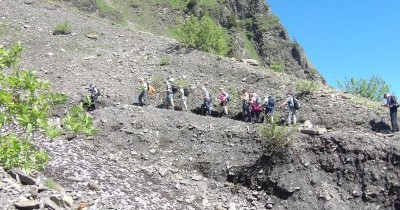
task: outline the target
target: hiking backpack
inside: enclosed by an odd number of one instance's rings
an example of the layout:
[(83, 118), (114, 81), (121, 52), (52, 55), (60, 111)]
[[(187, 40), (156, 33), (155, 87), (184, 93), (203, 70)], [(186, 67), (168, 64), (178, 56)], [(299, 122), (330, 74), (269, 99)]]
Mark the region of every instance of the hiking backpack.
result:
[(262, 102), (261, 97), (257, 97), (256, 99), (256, 103), (259, 104), (263, 103)]
[(178, 88), (174, 85), (172, 83), (171, 87), (172, 93), (175, 94), (178, 90)]
[(101, 92), (99, 88), (97, 88), (97, 96), (101, 96)]
[(185, 88), (183, 89), (184, 93), (184, 96), (188, 96), (190, 92), (189, 88)]
[(231, 99), (229, 94), (227, 94), (226, 99), (226, 100), (228, 103)]
[(148, 85), (147, 91), (149, 95), (151, 95), (155, 94), (156, 90), (155, 89), (152, 85)]
[(392, 103), (393, 107), (397, 107), (395, 108), (399, 107), (399, 105), (397, 101), (395, 96), (391, 96)]
[(267, 105), (269, 108), (273, 108), (275, 105), (275, 101), (273, 97), (271, 96), (269, 97), (268, 98)]
[(295, 110), (299, 110), (300, 108), (300, 104), (297, 99), (293, 97), (293, 106)]

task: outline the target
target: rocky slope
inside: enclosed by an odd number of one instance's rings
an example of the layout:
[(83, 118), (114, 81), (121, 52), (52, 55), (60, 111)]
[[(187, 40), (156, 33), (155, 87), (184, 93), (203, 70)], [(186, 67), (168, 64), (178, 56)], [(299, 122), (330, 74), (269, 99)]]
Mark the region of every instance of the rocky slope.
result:
[(148, 1), (134, 0), (128, 2), (119, 0), (108, 1), (74, 0), (67, 0), (62, 2), (75, 7), (82, 11), (92, 14), (95, 14), (131, 27), (149, 31), (161, 35), (167, 35), (171, 36), (171, 29), (175, 27), (181, 19), (185, 18), (190, 15), (200, 17), (206, 13), (212, 17), (232, 35), (231, 45), (232, 51), (229, 56), (239, 60), (244, 59), (256, 59), (262, 66), (269, 67), (276, 65), (281, 65), (283, 70), (287, 73), (295, 76), (301, 78), (319, 81), (325, 83), (323, 78), (307, 58), (303, 49), (296, 41), (291, 41), (288, 33), (281, 24), (278, 17), (273, 14), (265, 0), (218, 0), (204, 1), (198, 0), (164, 1), (152, 0)]
[[(43, 175), (55, 180), (65, 188), (65, 193), (74, 200), (74, 206), (84, 202), (97, 209), (275, 209), (395, 209), (399, 189), (398, 144), (399, 135), (386, 135), (373, 131), (370, 122), (379, 120), (388, 113), (351, 103), (351, 96), (323, 87), (317, 93), (299, 98), (302, 105), (299, 115), (301, 122), (311, 121), (315, 128), (327, 128), (329, 132), (321, 132), (319, 136), (299, 133), (292, 137), (293, 146), (285, 160), (270, 159), (261, 153), (262, 141), (256, 125), (235, 120), (235, 116), (224, 118), (204, 117), (191, 112), (182, 112), (156, 108), (160, 104), (159, 97), (154, 98), (150, 107), (133, 106), (139, 75), (147, 79), (168, 77), (186, 78), (194, 90), (189, 97), (189, 106), (192, 110), (199, 105), (200, 87), (205, 84), (216, 96), (218, 87), (223, 86), (235, 94), (242, 88), (254, 90), (261, 94), (275, 94), (279, 104), (286, 91), (293, 91), (297, 77), (276, 73), (264, 68), (251, 66), (232, 59), (224, 58), (180, 47), (176, 41), (144, 32), (129, 30), (102, 19), (36, 0), (18, 0), (14, 1), (0, 1), (0, 22), (3, 29), (1, 35), (2, 45), (7, 46), (20, 39), (25, 49), (21, 62), (23, 67), (36, 70), (39, 75), (51, 81), (54, 88), (69, 96), (72, 104), (77, 102), (86, 92), (85, 87), (93, 80), (102, 90), (101, 107), (92, 113), (102, 133), (90, 139), (79, 136), (67, 141), (66, 135), (52, 142), (41, 138), (36, 139), (38, 145), (45, 148), (53, 158)], [(0, 204), (8, 209), (15, 208), (14, 202), (25, 199), (42, 201), (48, 194), (34, 198), (26, 194), (26, 190), (7, 190), (13, 187), (0, 188)], [(63, 36), (52, 35), (54, 25), (67, 20), (72, 26), (72, 34)], [(238, 97), (234, 98), (229, 106), (235, 115), (240, 108)], [(0, 172), (5, 178), (0, 181), (8, 186), (13, 184), (4, 172)], [(284, 110), (278, 110), (279, 114), (284, 115)], [(164, 60), (170, 61), (165, 66)]]

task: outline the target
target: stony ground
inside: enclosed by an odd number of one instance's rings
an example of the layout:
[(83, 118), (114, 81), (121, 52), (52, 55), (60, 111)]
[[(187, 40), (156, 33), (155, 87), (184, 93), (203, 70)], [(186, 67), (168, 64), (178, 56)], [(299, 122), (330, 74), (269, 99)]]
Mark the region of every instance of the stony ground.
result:
[[(315, 128), (328, 128), (322, 135), (309, 135), (298, 132), (293, 138), (294, 146), (286, 162), (275, 162), (262, 155), (260, 138), (255, 125), (233, 119), (240, 107), (237, 95), (229, 105), (234, 114), (224, 118), (204, 117), (191, 112), (182, 112), (156, 108), (161, 103), (155, 97), (149, 107), (133, 106), (140, 76), (157, 81), (168, 76), (187, 79), (194, 90), (189, 97), (189, 108), (194, 109), (199, 103), (200, 86), (207, 85), (215, 97), (219, 86), (224, 86), (234, 94), (244, 87), (263, 95), (274, 94), (279, 102), (287, 91), (295, 90), (293, 77), (252, 66), (227, 58), (223, 58), (180, 47), (176, 41), (143, 32), (131, 31), (98, 18), (80, 13), (67, 8), (35, 0), (0, 1), (1, 45), (8, 46), (20, 39), (25, 49), (21, 61), (23, 67), (36, 70), (39, 75), (51, 81), (55, 89), (68, 95), (72, 105), (87, 93), (85, 89), (90, 81), (94, 82), (102, 89), (103, 95), (100, 99), (101, 107), (92, 113), (101, 132), (92, 138), (78, 136), (69, 141), (64, 137), (51, 141), (37, 138), (37, 144), (47, 150), (53, 158), (43, 175), (53, 179), (63, 186), (67, 195), (73, 198), (74, 204), (87, 203), (95, 209), (336, 209), (394, 209), (399, 189), (398, 164), (399, 135), (386, 135), (372, 130), (371, 121), (379, 122), (388, 113), (352, 102), (351, 96), (324, 87), (317, 93), (299, 98), (302, 105), (299, 115), (301, 123), (310, 120)], [(29, 198), (23, 185), (22, 190), (6, 190), (0, 187), (0, 203), (8, 209), (13, 209), (16, 201)], [(72, 26), (72, 34), (63, 36), (51, 35), (56, 24), (67, 20)], [(11, 182), (7, 174), (2, 182), (9, 186)], [(284, 116), (284, 110), (277, 111)]]

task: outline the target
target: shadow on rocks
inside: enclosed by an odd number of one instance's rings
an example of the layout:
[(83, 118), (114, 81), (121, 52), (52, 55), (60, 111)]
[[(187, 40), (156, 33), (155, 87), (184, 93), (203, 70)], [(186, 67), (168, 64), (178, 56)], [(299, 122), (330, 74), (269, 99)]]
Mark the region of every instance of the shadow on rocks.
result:
[(372, 130), (376, 132), (386, 133), (390, 131), (390, 127), (388, 123), (387, 123), (382, 120), (379, 121), (375, 119), (374, 119), (370, 121), (369, 124), (370, 125)]

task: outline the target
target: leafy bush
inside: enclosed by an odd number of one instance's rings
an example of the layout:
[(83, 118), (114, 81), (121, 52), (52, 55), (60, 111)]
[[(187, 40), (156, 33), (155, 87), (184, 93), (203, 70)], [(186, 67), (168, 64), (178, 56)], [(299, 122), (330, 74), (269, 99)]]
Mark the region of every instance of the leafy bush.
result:
[(300, 94), (309, 94), (314, 93), (318, 90), (319, 86), (316, 82), (311, 81), (307, 80), (300, 80), (296, 82), (296, 91)]
[(286, 155), (290, 148), (292, 144), (291, 138), (295, 131), (295, 127), (278, 126), (274, 121), (270, 124), (259, 124), (258, 129), (262, 138), (262, 148), (263, 152), (266, 156), (273, 157), (282, 157)]
[[(93, 120), (92, 116), (88, 113), (86, 111), (83, 107), (83, 103), (79, 103), (81, 104), (74, 106), (69, 110), (67, 114), (63, 119), (63, 121), (66, 127), (75, 134), (82, 133), (86, 134), (87, 136), (91, 136), (95, 134), (98, 130), (94, 128), (93, 124)], [(92, 103), (88, 97), (89, 102), (87, 103)]]
[[(17, 167), (28, 170), (32, 169), (43, 170), (45, 165), (50, 159), (42, 149), (38, 151), (29, 137), (36, 133), (48, 135), (51, 139), (61, 135), (61, 128), (50, 117), (50, 112), (55, 106), (66, 103), (67, 99), (63, 94), (53, 92), (48, 82), (39, 79), (35, 72), (27, 70), (21, 70), (17, 67), (9, 70), (10, 74), (5, 74), (4, 69), (14, 67), (17, 65), (19, 57), (22, 51), (22, 47), (19, 42), (9, 50), (0, 48), (0, 130), (5, 132), (0, 138), (0, 164), (6, 169)], [(83, 131), (88, 135), (94, 134), (94, 130), (91, 118), (87, 115), (79, 119), (80, 123), (84, 123)], [(68, 127), (75, 127), (74, 123), (78, 124), (78, 122), (69, 122)]]
[(384, 81), (382, 77), (375, 75), (374, 75), (369, 79), (362, 79), (364, 78), (358, 79), (352, 78), (348, 80), (346, 77), (343, 82), (337, 81), (337, 83), (339, 88), (350, 93), (377, 101), (381, 99), (384, 93), (388, 93), (390, 90), (390, 86)]
[(278, 63), (274, 63), (270, 65), (270, 69), (274, 71), (275, 72), (276, 72), (280, 73), (284, 71), (284, 67), (283, 64)]
[(71, 33), (72, 28), (70, 24), (66, 21), (65, 22), (56, 24), (56, 25), (53, 30), (53, 35), (66, 35)]
[(223, 28), (213, 21), (210, 17), (206, 16), (202, 17), (200, 21), (195, 16), (190, 16), (179, 25), (176, 31), (179, 40), (190, 47), (193, 47), (198, 49), (204, 51), (221, 55), (226, 55), (228, 51), (228, 43), (229, 35), (223, 29)]
[(31, 141), (25, 138), (20, 138), (16, 136), (11, 134), (0, 138), (0, 164), (7, 170), (14, 168), (21, 168), (27, 170), (35, 169), (38, 170), (44, 170), (45, 165), (49, 162), (49, 156), (42, 149), (38, 151), (35, 147)]

